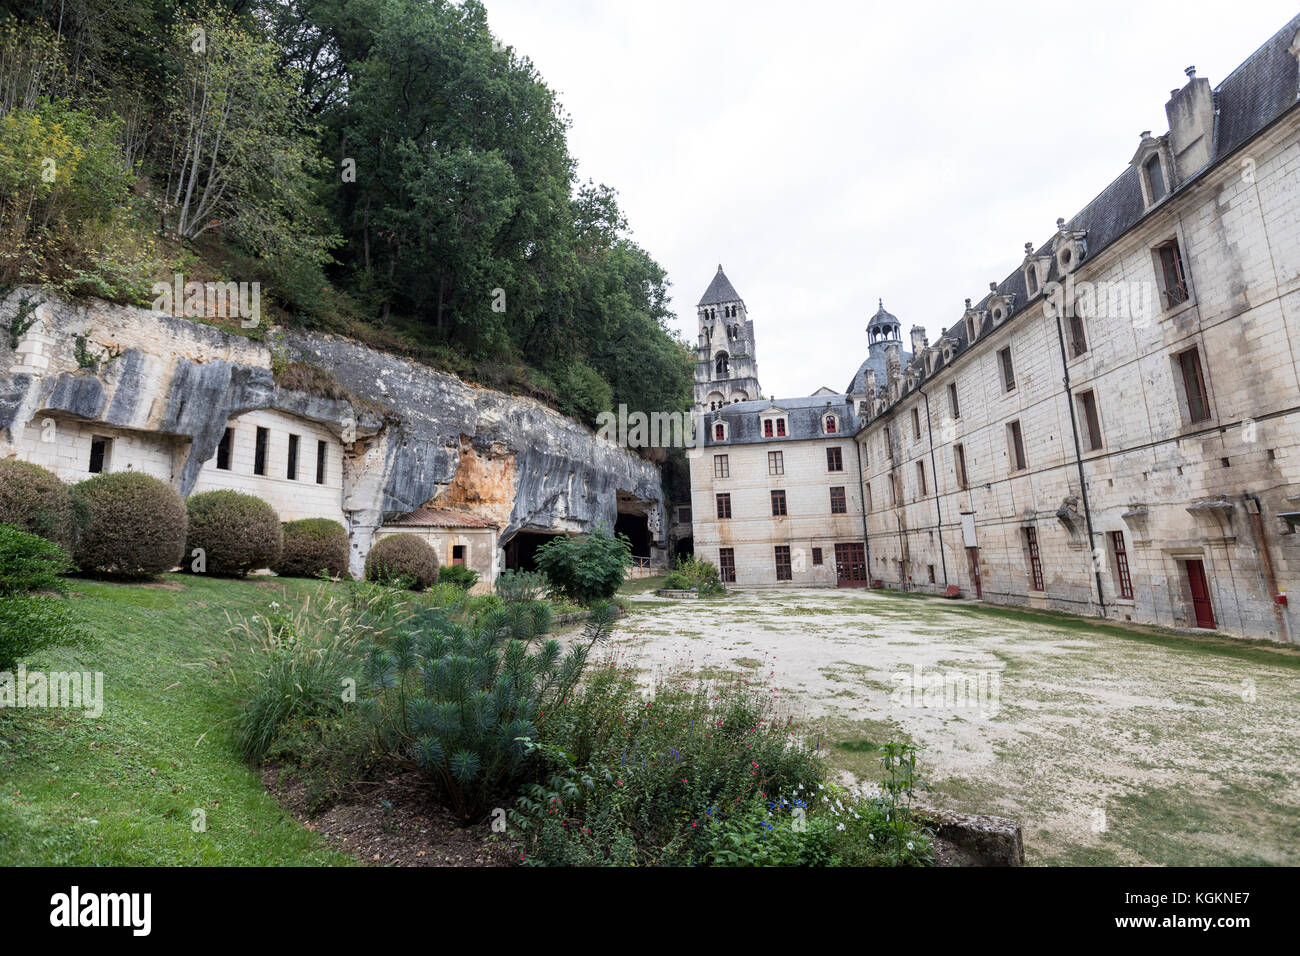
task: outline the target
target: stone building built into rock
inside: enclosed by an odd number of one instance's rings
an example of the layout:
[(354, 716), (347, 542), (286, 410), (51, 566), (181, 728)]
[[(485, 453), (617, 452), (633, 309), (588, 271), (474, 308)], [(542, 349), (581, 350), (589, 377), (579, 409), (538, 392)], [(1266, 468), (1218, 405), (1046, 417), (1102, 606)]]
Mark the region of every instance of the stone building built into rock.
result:
[[(634, 533), (642, 556), (661, 567), (667, 562), (666, 515), (658, 468), (534, 400), (469, 386), (453, 376), (337, 337), (298, 330), (276, 331), (261, 341), (146, 309), (61, 301), (43, 289), (17, 289), (0, 300), (0, 322), (26, 317), (15, 349), (6, 335), (0, 343), (0, 457), (16, 456), (41, 464), (71, 483), (101, 472), (139, 470), (172, 484), (183, 496), (223, 487), (255, 495), (272, 504), (282, 519), (327, 518), (344, 524), (351, 541), (351, 571), (358, 576), (375, 535), (416, 533), (431, 541), (444, 563), (464, 562), (478, 571), (486, 589), (503, 567), (528, 566), (536, 546), (553, 535), (619, 527)], [(272, 367), (293, 362), (317, 370), (332, 397), (279, 387)]]

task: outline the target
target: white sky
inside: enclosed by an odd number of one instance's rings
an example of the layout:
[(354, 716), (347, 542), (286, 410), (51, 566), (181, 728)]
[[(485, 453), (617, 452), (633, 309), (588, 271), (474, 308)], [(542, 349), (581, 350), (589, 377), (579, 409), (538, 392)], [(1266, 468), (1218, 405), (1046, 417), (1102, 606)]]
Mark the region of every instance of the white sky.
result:
[(767, 0), (485, 0), (494, 34), (532, 59), (573, 120), (569, 140), (581, 176), (616, 187), (635, 239), (669, 271), (679, 332), (696, 341), (695, 306), (721, 261), (754, 320), (759, 374), (765, 393), (785, 397), (808, 394), (821, 385), (842, 390), (866, 354), (865, 327), (880, 297), (905, 327), (925, 325), (931, 341), (960, 318), (966, 296), (976, 299), (1021, 263), (1024, 242), (1041, 243), (1125, 169), (1144, 131), (1167, 132), (1164, 104), (1190, 64), (1214, 86), (1298, 12), (1295, 0), (1082, 0), (1078, 3)]

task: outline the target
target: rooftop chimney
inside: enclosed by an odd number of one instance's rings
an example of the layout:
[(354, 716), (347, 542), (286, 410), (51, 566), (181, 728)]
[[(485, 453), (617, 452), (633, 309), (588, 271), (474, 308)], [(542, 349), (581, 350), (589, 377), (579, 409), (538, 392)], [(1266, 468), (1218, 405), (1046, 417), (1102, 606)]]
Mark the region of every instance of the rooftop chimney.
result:
[(1209, 80), (1197, 77), (1195, 66), (1189, 66), (1185, 71), (1189, 81), (1182, 89), (1173, 93), (1165, 108), (1169, 123), (1169, 142), (1176, 164), (1176, 184), (1185, 181), (1209, 163), (1212, 157), (1216, 108)]

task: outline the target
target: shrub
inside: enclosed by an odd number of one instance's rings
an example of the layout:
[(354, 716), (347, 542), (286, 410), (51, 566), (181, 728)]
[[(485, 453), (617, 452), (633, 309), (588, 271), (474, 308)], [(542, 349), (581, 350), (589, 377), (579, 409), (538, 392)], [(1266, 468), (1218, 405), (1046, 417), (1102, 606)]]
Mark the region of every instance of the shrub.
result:
[(185, 503), (173, 488), (158, 479), (136, 472), (120, 472), (99, 475), (73, 486), (72, 493), (85, 509), (85, 520), (74, 551), (74, 558), (83, 572), (126, 578), (141, 578), (172, 569), (179, 563), (185, 545), (187, 516)]
[(80, 643), (84, 636), (76, 616), (66, 600), (53, 595), (34, 595), (31, 591), (62, 591), (66, 587), (60, 576), (72, 567), (65, 553), (56, 545), (40, 537), (0, 523), (0, 671), (11, 671), (28, 655), (47, 647)]
[(279, 561), (282, 549), (282, 532), (278, 515), (271, 506), (257, 497), (230, 490), (219, 490), (194, 495), (188, 501), (188, 526), (185, 545), (185, 556), (194, 556), (196, 550), (201, 550), (202, 564), (196, 568), (191, 563), (186, 566), (212, 575), (241, 577), (254, 570), (271, 567)]
[(584, 638), (564, 653), (559, 640), (551, 639), (535, 650), (531, 644), (550, 630), (551, 612), (545, 602), (515, 602), (484, 613), (466, 626), (453, 624), (443, 611), (427, 611), (416, 618), (417, 628), (371, 648), (365, 670), (373, 694), (366, 703), (374, 716), (377, 736), (393, 754), (412, 754), (418, 767), (432, 779), (439, 799), (465, 823), (478, 819), (492, 803), (523, 782), (535, 764), (525, 738), (537, 738), (542, 720), (572, 692), (581, 677), (591, 646), (607, 637), (614, 613), (607, 605), (594, 610)]
[(666, 577), (663, 586), (665, 589), (678, 590), (690, 590), (695, 587), (695, 583), (687, 576), (679, 571), (672, 571)]
[(438, 576), (438, 584), (450, 584), (461, 588), (467, 591), (471, 589), (478, 580), (478, 572), (463, 565), (449, 565), (440, 569)]
[(436, 555), (433, 550), (423, 539), (411, 534), (392, 534), (375, 543), (367, 556), (365, 564), (366, 580), (384, 582), (401, 582), (403, 586), (422, 592), (437, 579), (438, 565)]
[(401, 608), (390, 593), (356, 592), (347, 600), (324, 594), (308, 597), (297, 607), (273, 602), (265, 613), (249, 617), (236, 615), (228, 632), (237, 647), (253, 654), (258, 675), (252, 692), (235, 725), (236, 746), (244, 759), (257, 762), (266, 756), (291, 722), (333, 716), (345, 709), (344, 680), (358, 671), (354, 650), (374, 633), (377, 625), (401, 618)]
[(348, 575), (349, 542), (346, 530), (340, 523), (327, 519), (306, 519), (282, 524), (283, 546), (280, 560), (272, 567), (280, 576), (315, 577), (322, 571), (335, 578)]
[(574, 536), (557, 536), (537, 550), (535, 559), (539, 569), (545, 573), (551, 584), (566, 595), (584, 605), (612, 598), (622, 584), (631, 561), (631, 545), (625, 535), (616, 536), (604, 528), (591, 533)]
[(505, 602), (514, 602), (540, 600), (550, 591), (550, 583), (545, 574), (536, 571), (532, 572), (510, 569), (499, 574), (495, 583), (496, 594)]
[(68, 488), (55, 474), (37, 465), (16, 459), (0, 459), (0, 523), (8, 524), (54, 542), (68, 550), (75, 539), (76, 524), (73, 500)]
[(42, 537), (26, 532), (7, 524), (0, 524), (0, 596), (35, 591), (62, 591), (67, 588), (61, 576), (75, 569), (62, 548)]
[(676, 575), (687, 582), (686, 588), (698, 590), (700, 596), (709, 596), (724, 593), (725, 589), (721, 582), (719, 571), (712, 563), (694, 556), (687, 558), (679, 558), (676, 570), (669, 575), (670, 579)]

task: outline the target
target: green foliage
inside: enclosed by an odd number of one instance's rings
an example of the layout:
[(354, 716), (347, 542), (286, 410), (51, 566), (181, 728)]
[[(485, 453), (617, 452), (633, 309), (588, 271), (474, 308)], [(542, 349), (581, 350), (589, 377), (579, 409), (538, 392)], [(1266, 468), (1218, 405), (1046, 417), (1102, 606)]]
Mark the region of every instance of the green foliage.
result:
[(84, 508), (85, 520), (72, 555), (83, 573), (131, 579), (146, 577), (172, 569), (180, 562), (185, 543), (187, 518), (185, 503), (171, 486), (153, 477), (136, 472), (119, 472), (98, 475), (74, 486), (71, 491), (78, 508)]
[(478, 579), (478, 572), (464, 565), (449, 565), (441, 568), (437, 579), (439, 584), (449, 584), (467, 591), (473, 587)]
[(678, 558), (677, 568), (667, 576), (663, 586), (670, 589), (697, 590), (700, 596), (711, 596), (725, 593), (725, 588), (721, 582), (718, 570), (714, 565), (707, 561), (694, 556)]
[(201, 550), (206, 573), (222, 576), (242, 577), (250, 571), (274, 566), (280, 560), (282, 548), (282, 532), (280, 520), (274, 509), (260, 498), (231, 490), (216, 490), (191, 496), (187, 503), (188, 521), (185, 545), (186, 569), (192, 569), (196, 550)]
[(563, 367), (554, 377), (560, 399), (559, 409), (577, 420), (595, 426), (597, 415), (611, 410), (613, 403), (613, 391), (610, 385), (594, 368), (582, 362), (574, 362)]
[(613, 534), (601, 527), (592, 533), (573, 536), (558, 535), (538, 549), (535, 556), (537, 566), (560, 592), (584, 605), (612, 598), (622, 583), (631, 564), (631, 545), (626, 536)]
[(442, 612), (432, 611), (416, 616), (416, 627), (370, 649), (365, 670), (372, 696), (368, 700), (377, 738), (390, 753), (410, 754), (419, 768), (431, 778), (440, 800), (466, 823), (480, 818), (494, 799), (505, 799), (536, 767), (527, 742), (538, 736), (551, 712), (572, 693), (582, 675), (592, 645), (606, 638), (615, 615), (606, 605), (594, 610), (583, 639), (564, 652), (558, 639), (534, 645), (548, 633), (552, 616), (545, 602), (516, 602), (485, 612), (464, 625), (454, 623)]
[(9, 322), (9, 340), (11, 349), (17, 349), (22, 338), (38, 320), (37, 310), (43, 301), (30, 294), (23, 292), (18, 294), (14, 313)]
[(823, 772), (813, 752), (795, 739), (788, 719), (780, 717), (765, 689), (740, 683), (713, 685), (689, 676), (671, 675), (657, 684), (652, 697), (644, 698), (634, 675), (607, 665), (596, 670), (548, 723), (540, 743), (550, 773), (545, 783), (525, 788), (511, 818), (529, 834), (529, 857), (533, 863), (680, 865), (703, 862), (716, 843), (715, 829), (757, 799), (816, 786)]
[(504, 602), (512, 603), (541, 600), (551, 591), (550, 582), (545, 574), (539, 571), (532, 572), (513, 569), (509, 569), (498, 574), (495, 584), (495, 591)]
[(0, 524), (0, 595), (42, 591), (63, 592), (66, 588), (62, 575), (72, 572), (75, 568), (64, 549), (46, 539), (26, 532), (9, 524)]
[(349, 542), (346, 529), (338, 522), (327, 519), (319, 518), (287, 522), (282, 525), (283, 545), (280, 559), (272, 567), (279, 576), (315, 577), (323, 570), (330, 577), (347, 577), (349, 561)]
[(389, 535), (374, 543), (365, 561), (365, 576), (368, 581), (387, 582), (421, 592), (438, 579), (438, 566), (436, 554), (426, 542), (415, 534), (398, 533)]
[(78, 510), (67, 486), (53, 473), (37, 465), (17, 459), (0, 459), (0, 522), (11, 525), (59, 544), (66, 549), (72, 547), (79, 521)]
[(30, 655), (49, 647), (81, 643), (85, 636), (78, 618), (66, 600), (51, 594), (34, 594), (29, 592), (60, 592), (66, 589), (61, 576), (73, 568), (64, 550), (49, 541), (6, 524), (0, 524), (0, 671), (11, 671)]

